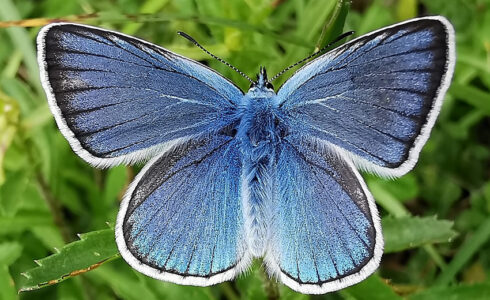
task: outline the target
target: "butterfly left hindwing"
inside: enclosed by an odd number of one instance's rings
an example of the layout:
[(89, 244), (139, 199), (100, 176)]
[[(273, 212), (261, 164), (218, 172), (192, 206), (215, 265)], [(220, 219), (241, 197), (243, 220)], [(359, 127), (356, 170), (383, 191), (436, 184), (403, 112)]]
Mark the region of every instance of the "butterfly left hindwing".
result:
[(201, 285), (209, 285), (231, 279), (248, 266), (250, 259), (244, 239), (243, 211), (240, 199), (240, 185), (241, 167), (236, 141), (230, 136), (219, 134), (179, 145), (148, 163), (132, 184), (122, 202), (116, 226), (116, 238), (119, 250), (126, 261), (138, 271), (155, 278), (182, 284)]

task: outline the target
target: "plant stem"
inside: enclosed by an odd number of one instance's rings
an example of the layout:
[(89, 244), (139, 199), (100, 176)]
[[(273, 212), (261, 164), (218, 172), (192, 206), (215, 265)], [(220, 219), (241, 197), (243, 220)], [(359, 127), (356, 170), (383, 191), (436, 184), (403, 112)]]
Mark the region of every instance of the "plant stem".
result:
[(220, 286), (227, 299), (234, 300), (239, 300), (240, 298), (235, 292), (230, 282), (225, 282), (220, 285)]
[(344, 4), (345, 0), (338, 0), (335, 7), (333, 12), (327, 23), (323, 26), (322, 31), (319, 38), (314, 50), (314, 53), (318, 51), (322, 48), (322, 44), (324, 41), (326, 33), (333, 25), (337, 19), (341, 11)]
[(39, 186), (43, 197), (48, 205), (53, 216), (54, 223), (60, 230), (61, 235), (65, 243), (72, 241), (72, 235), (65, 221), (58, 200), (54, 196), (50, 188), (40, 170), (36, 167), (35, 173), (37, 182)]
[(262, 271), (261, 270), (264, 288), (266, 292), (268, 300), (278, 300), (280, 296), (277, 281), (274, 279), (269, 277), (269, 276), (263, 267), (261, 267)]
[(487, 218), (477, 229), (471, 237), (465, 241), (447, 267), (442, 271), (440, 275), (435, 282), (434, 286), (445, 286), (449, 284), (454, 278), (457, 274), (474, 255), (481, 247), (481, 246), (489, 240), (490, 236), (490, 217)]
[(27, 150), (27, 154), (29, 162), (34, 168), (35, 178), (40, 189), (41, 194), (46, 202), (52, 214), (54, 223), (59, 229), (62, 237), (65, 243), (70, 243), (73, 239), (73, 235), (66, 222), (62, 213), (60, 203), (57, 198), (53, 194), (49, 185), (45, 178), (39, 165), (40, 164), (36, 162), (35, 157), (33, 150), (35, 146), (31, 139), (25, 136), (24, 132), (20, 129), (19, 134), (24, 142), (24, 144)]

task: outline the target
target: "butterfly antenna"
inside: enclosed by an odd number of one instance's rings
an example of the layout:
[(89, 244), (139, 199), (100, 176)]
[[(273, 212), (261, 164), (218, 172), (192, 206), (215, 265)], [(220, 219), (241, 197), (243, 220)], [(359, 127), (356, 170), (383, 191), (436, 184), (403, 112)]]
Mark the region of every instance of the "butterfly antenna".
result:
[(334, 40), (316, 52), (303, 59), (288, 67), (284, 69), (280, 72), (278, 73), (269, 80), (269, 82), (271, 82), (276, 79), (283, 74), (296, 66), (305, 62), (325, 52), (326, 50), (339, 41), (353, 34), (354, 32), (355, 31), (350, 31), (342, 34)]
[(193, 38), (184, 32), (176, 32), (181, 36), (185, 38), (198, 47), (206, 53), (215, 59), (219, 61), (232, 69), (248, 80), (252, 83), (254, 83), (254, 81), (245, 74), (235, 67), (229, 63), (211, 53), (202, 46)]

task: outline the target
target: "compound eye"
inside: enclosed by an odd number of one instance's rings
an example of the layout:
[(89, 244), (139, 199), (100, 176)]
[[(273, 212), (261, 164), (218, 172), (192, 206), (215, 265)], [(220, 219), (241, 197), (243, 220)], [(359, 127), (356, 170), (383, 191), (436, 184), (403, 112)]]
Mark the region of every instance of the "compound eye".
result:
[(269, 82), (266, 83), (266, 88), (274, 90), (272, 89), (274, 89), (273, 85)]

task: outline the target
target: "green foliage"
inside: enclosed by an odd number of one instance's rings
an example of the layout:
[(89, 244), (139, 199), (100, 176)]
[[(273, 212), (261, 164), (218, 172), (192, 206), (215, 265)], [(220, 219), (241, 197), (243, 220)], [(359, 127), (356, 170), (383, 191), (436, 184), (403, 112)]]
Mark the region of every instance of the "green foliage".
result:
[[(45, 258), (35, 261), (39, 266), (21, 274), (26, 278), (20, 285), (20, 291), (27, 291), (58, 283), (68, 278), (90, 271), (111, 260), (119, 257), (118, 251), (114, 241), (114, 232), (111, 228), (106, 230), (95, 231), (85, 234), (80, 235), (80, 240), (69, 244), (65, 246), (57, 253)], [(2, 249), (0, 247), (0, 255)]]
[(481, 300), (485, 300), (490, 298), (490, 284), (486, 283), (481, 283), (479, 284), (471, 284), (457, 285), (449, 288), (445, 287), (439, 287), (431, 288), (413, 295), (408, 298), (410, 300), (429, 300), (436, 299), (455, 300), (464, 299)]
[[(0, 0), (0, 299), (270, 299), (277, 295), (282, 299), (298, 300), (319, 299), (490, 299), (490, 79), (490, 0), (399, 0), (395, 1), (339, 0), (97, 0), (60, 1)], [(391, 181), (365, 174), (368, 184), (379, 206), (386, 241), (385, 254), (378, 272), (361, 283), (332, 294), (314, 297), (297, 293), (265, 276), (260, 261), (256, 261), (251, 270), (234, 281), (204, 288), (178, 285), (157, 281), (133, 271), (117, 254), (112, 229), (104, 229), (114, 224), (121, 197), (140, 166), (95, 170), (77, 157), (56, 128), (39, 81), (34, 39), (43, 19), (27, 24), (26, 20), (36, 18), (65, 18), (132, 34), (192, 58), (203, 61), (246, 90), (249, 82), (177, 35), (175, 31), (186, 31), (214, 53), (228, 61), (250, 76), (256, 74), (259, 66), (266, 66), (271, 76), (328, 43), (342, 32), (355, 29), (356, 36), (405, 19), (428, 14), (443, 14), (456, 26), (457, 60), (455, 76), (436, 125), (415, 169), (404, 177)], [(2, 21), (22, 20), (28, 25), (2, 28)], [(277, 88), (294, 70), (290, 70), (274, 83)], [(78, 240), (76, 232), (88, 232)], [(17, 294), (18, 290), (37, 289)]]
[(340, 293), (345, 296), (344, 298), (379, 300), (398, 299), (402, 299), (402, 297), (398, 296), (394, 290), (385, 282), (377, 275), (372, 275), (365, 280), (358, 284), (342, 291)]
[(406, 217), (398, 218), (386, 217), (382, 219), (383, 236), (384, 234), (385, 244), (384, 253), (388, 253), (397, 252), (412, 248), (418, 247), (422, 245), (434, 243), (449, 242), (456, 236), (456, 232), (452, 230), (453, 222), (445, 220), (438, 220), (434, 217), (427, 217), (423, 218), (413, 217)]

